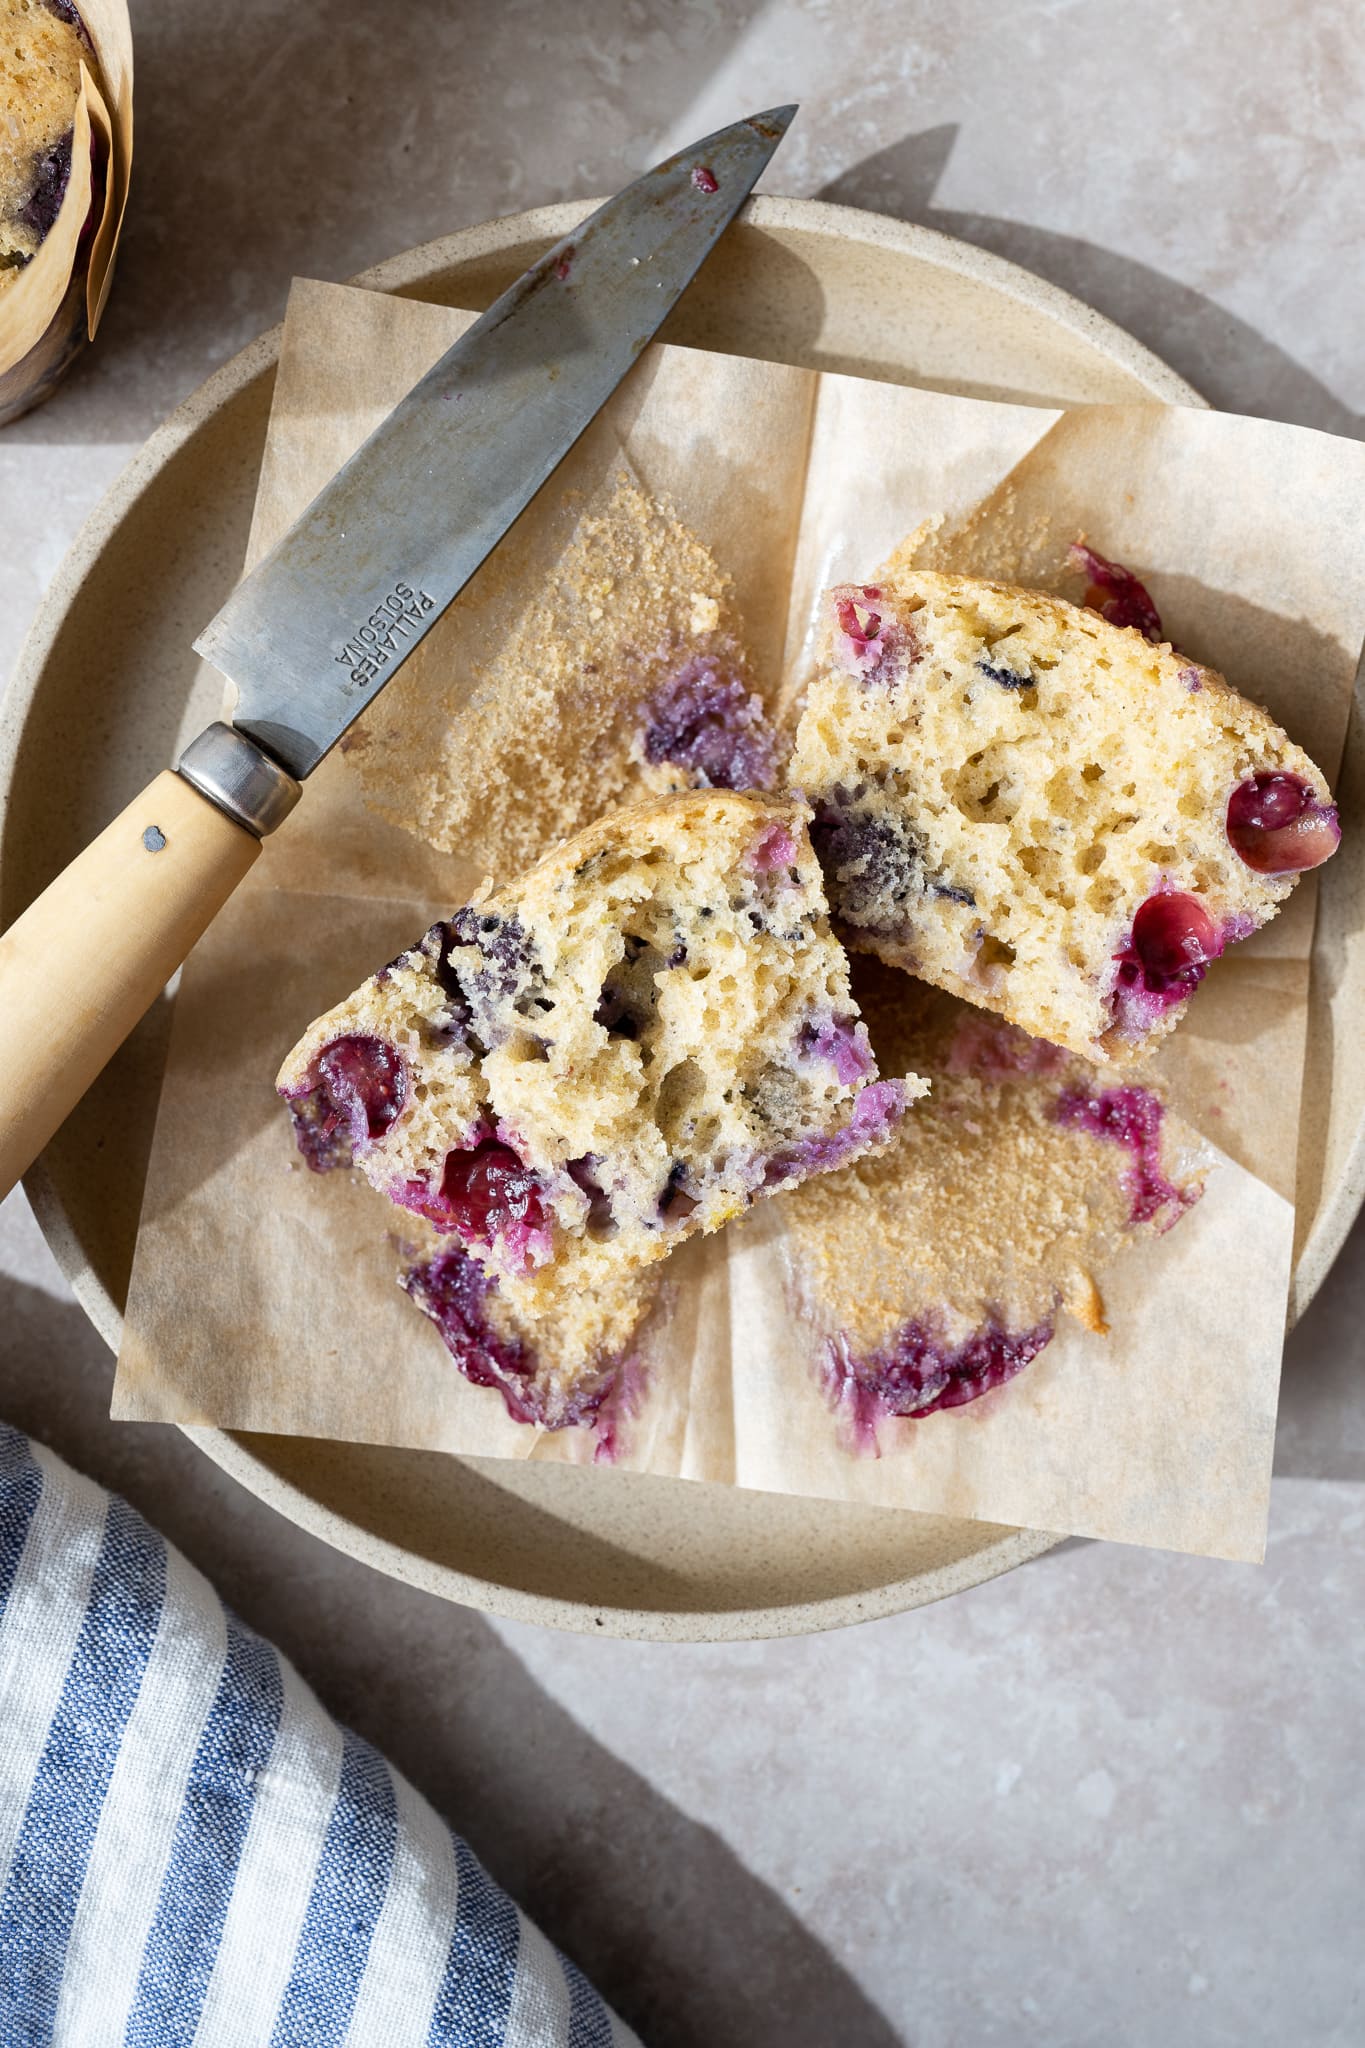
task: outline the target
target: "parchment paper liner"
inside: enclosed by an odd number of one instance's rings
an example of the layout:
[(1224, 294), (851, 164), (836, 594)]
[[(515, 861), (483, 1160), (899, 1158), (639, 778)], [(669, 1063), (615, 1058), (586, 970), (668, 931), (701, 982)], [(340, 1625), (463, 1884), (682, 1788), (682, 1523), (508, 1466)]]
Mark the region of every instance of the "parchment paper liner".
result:
[[(840, 1441), (783, 1276), (781, 1200), (668, 1262), (673, 1312), (649, 1333), (647, 1395), (624, 1437), (620, 1463), (656, 1473), (940, 1512), (1242, 1558), (1261, 1554), (1293, 1229), (1292, 1196), (1313, 896), (1311, 880), (1269, 930), (1216, 964), (1163, 1064), (1180, 1109), (1222, 1152), (1204, 1200), (1168, 1239), (1136, 1246), (1103, 1283), (1114, 1334), (1104, 1341), (1068, 1325), (1019, 1380), (965, 1409), (892, 1426), (880, 1460), (851, 1455)], [(933, 548), (988, 571), (1012, 563), (1049, 582), (1059, 545), (1079, 529), (1150, 580), (1176, 642), (1230, 672), (1335, 774), (1365, 616), (1365, 574), (1356, 540), (1365, 514), (1365, 448), (1272, 423), (1151, 407), (1051, 410), (997, 405), (656, 346), (509, 540), (529, 563), (566, 490), (590, 496), (625, 462), (650, 490), (667, 495), (737, 577), (758, 675), (786, 702), (800, 688), (814, 595), (829, 582), (866, 574), (924, 519), (944, 518)], [(114, 1414), (505, 1456), (584, 1460), (594, 1449), (585, 1432), (538, 1433), (509, 1421), (496, 1394), (468, 1387), (394, 1282), (393, 1217), (358, 1179), (310, 1177), (297, 1163), (270, 1088), (277, 1062), (304, 1023), (463, 896), (482, 864), (439, 854), (365, 811), (354, 766), (337, 754), (186, 968), (149, 1175), (115, 1395)], [(254, 560), (472, 315), (304, 282), (294, 288), (250, 555)], [(479, 578), (385, 694), (431, 691), (475, 662), (468, 622), (480, 620)]]
[[(57, 219), (34, 257), (0, 295), (0, 425), (18, 417), (46, 398), (89, 338), (94, 338), (108, 297), (131, 174), (133, 131), (132, 92), (132, 40), (126, 0), (78, 0), (79, 10), (95, 52), (99, 79), (82, 63), (80, 92), (74, 112), (71, 172)], [(92, 191), (96, 193), (97, 211), (91, 216)]]

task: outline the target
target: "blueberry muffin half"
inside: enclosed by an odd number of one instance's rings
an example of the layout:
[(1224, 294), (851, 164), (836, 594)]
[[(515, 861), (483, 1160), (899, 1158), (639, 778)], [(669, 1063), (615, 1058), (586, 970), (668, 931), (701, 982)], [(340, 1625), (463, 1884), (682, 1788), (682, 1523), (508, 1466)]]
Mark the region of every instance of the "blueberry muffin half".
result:
[(624, 808), (575, 835), (519, 880), (455, 913), (311, 1027), (286, 1061), (276, 1084), (291, 1108), (303, 1156), (318, 1170), (355, 1162), (379, 1191), (460, 1241), (491, 1270), (520, 1281), (568, 1270), (587, 1289), (620, 1268), (653, 1262), (690, 1234), (716, 1229), (761, 1195), (837, 1165), (886, 1141), (919, 1081), (882, 1081), (849, 991), (847, 960), (831, 929), (803, 805), (717, 790), (676, 795)]
[(909, 571), (883, 584), (842, 587), (829, 594), (825, 651), (799, 725), (790, 779), (815, 807), (813, 832), (836, 921), (848, 942), (1100, 1064), (1125, 1060), (1171, 1029), (1213, 957), (1272, 918), (1302, 872), (1331, 856), (1341, 835), (1325, 777), (1264, 711), (1246, 700), (1220, 675), (1151, 640), (1142, 622), (1121, 623), (1047, 595), (965, 577)]

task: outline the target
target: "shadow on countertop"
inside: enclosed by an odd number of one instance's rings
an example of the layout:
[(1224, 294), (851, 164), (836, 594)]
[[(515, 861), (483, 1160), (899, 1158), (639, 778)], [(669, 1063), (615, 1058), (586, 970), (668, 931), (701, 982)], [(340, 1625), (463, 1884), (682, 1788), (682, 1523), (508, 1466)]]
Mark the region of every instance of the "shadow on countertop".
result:
[(1169, 364), (1216, 408), (1284, 421), (1358, 439), (1365, 433), (1365, 420), (1276, 344), (1206, 296), (1129, 257), (1081, 239), (991, 215), (950, 210), (934, 204), (934, 193), (958, 138), (957, 123), (910, 134), (854, 164), (817, 192), (820, 199), (887, 214), (940, 231), (1004, 257), (1073, 295), (1118, 324)]
[(840, 1964), (711, 1828), (695, 1822), (583, 1729), (540, 1687), (488, 1620), (382, 1576), (322, 1544), (256, 1500), (167, 1425), (113, 1425), (107, 1417), (113, 1360), (79, 1309), (32, 1287), (0, 1280), (0, 1414), (133, 1503), (202, 1569), (237, 1613), (289, 1656), (332, 1713), (382, 1750), (471, 1845), (494, 1877), (581, 1967), (650, 2048), (831, 2048), (898, 2048), (903, 2041)]
[(1285, 1353), (1275, 1457), (1275, 1472), (1284, 1477), (1365, 1482), (1365, 1217), (1360, 1216), (1316, 1296), (1288, 1340)]

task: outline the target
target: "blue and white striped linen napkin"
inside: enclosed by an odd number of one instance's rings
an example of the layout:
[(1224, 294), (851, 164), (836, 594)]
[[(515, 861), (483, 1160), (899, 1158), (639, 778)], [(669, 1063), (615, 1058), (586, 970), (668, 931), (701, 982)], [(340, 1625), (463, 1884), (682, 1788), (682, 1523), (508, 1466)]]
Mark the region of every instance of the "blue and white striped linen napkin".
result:
[(0, 2043), (9, 2048), (291, 2048), (624, 2048), (636, 2038), (485, 1873), (470, 1851), (373, 1749), (334, 1723), (286, 1661), (227, 1612), (205, 1579), (130, 1508), (15, 1431), (0, 1424)]

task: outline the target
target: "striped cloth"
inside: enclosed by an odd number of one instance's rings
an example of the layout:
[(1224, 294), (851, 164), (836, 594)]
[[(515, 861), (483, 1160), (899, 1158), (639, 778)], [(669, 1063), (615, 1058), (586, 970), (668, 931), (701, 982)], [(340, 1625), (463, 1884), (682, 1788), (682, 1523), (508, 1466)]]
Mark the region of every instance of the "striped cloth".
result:
[(577, 1972), (491, 1881), (467, 1848), (372, 1748), (333, 1723), (285, 1660), (226, 1611), (205, 1579), (128, 1507), (13, 1430), (0, 1424), (0, 2045), (17, 2048), (433, 2048), (476, 2043), (483, 2048), (620, 2048), (635, 2041)]

